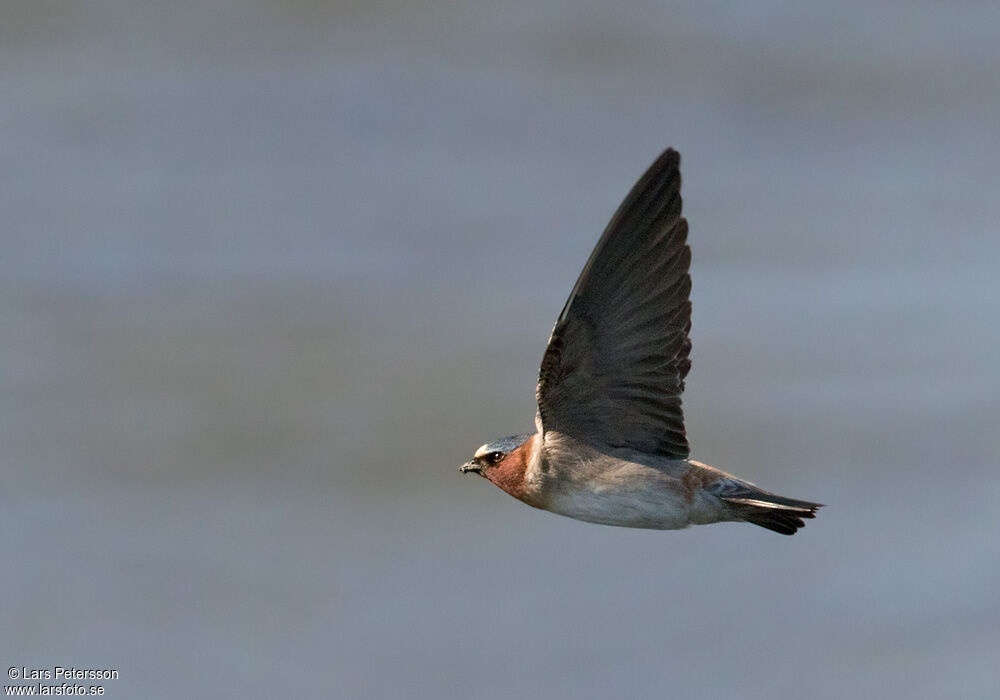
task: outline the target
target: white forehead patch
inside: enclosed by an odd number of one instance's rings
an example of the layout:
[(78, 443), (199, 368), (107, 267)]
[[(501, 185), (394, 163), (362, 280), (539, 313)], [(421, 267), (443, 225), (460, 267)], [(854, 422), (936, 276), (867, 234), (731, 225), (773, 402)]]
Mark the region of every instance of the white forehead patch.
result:
[(483, 456), (492, 450), (489, 449), (489, 444), (484, 444), (476, 450), (475, 455), (474, 453), (474, 458), (478, 458)]

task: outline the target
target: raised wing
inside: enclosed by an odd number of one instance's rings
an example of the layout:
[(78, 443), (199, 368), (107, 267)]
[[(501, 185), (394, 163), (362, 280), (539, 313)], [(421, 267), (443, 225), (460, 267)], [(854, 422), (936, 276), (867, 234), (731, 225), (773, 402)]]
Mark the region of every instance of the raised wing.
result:
[(541, 365), (537, 398), (542, 430), (560, 432), (597, 447), (627, 448), (673, 458), (686, 458), (689, 454), (681, 403), (685, 377), (690, 367), (690, 250), (686, 243), (687, 223), (681, 216), (679, 154), (670, 148), (657, 159), (635, 185), (612, 218), (575, 285), (554, 328)]

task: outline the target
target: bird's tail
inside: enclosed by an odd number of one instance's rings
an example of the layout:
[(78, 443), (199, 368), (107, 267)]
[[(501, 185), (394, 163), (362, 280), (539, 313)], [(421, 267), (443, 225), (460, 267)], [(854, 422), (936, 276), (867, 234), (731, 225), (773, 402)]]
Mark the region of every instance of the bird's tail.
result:
[(812, 519), (822, 504), (783, 497), (767, 492), (745, 482), (741, 482), (738, 490), (729, 488), (724, 496), (720, 494), (720, 498), (731, 506), (735, 517), (785, 535), (792, 535), (805, 524), (803, 519)]

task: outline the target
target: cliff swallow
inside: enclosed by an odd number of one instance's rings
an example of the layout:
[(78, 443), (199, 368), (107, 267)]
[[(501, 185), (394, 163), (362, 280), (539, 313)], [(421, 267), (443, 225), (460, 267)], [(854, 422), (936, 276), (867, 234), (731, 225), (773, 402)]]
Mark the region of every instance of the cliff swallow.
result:
[(681, 398), (690, 364), (690, 249), (687, 244), (688, 223), (681, 215), (679, 153), (669, 148), (644, 173), (615, 213), (583, 269), (553, 329), (541, 365), (537, 389), (536, 432), (503, 438), (481, 446), (460, 471), (477, 473), (526, 504), (579, 520), (606, 525), (666, 530), (725, 521), (746, 521), (785, 535), (793, 535), (822, 504), (778, 496), (719, 469), (691, 460), (683, 419)]

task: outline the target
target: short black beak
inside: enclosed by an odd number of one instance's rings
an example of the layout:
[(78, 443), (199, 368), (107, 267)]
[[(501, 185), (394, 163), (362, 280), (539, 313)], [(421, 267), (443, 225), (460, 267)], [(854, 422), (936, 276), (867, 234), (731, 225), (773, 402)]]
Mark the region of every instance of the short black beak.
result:
[(482, 470), (482, 466), (474, 461), (469, 461), (461, 466), (459, 469), (460, 472), (465, 473), (473, 472), (474, 473), (481, 474)]

